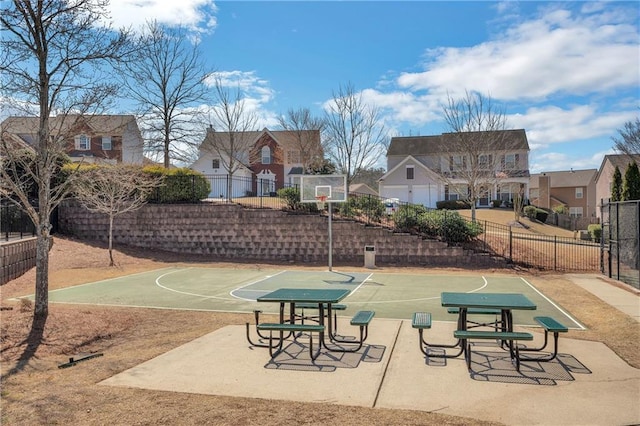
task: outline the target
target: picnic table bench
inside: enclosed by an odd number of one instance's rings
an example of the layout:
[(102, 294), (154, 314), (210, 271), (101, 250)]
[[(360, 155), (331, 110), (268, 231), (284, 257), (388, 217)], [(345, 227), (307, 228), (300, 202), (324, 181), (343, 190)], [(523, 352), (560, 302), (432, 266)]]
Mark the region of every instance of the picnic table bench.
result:
[(537, 316), (533, 318), (544, 330), (544, 342), (542, 346), (537, 348), (522, 348), (521, 351), (536, 352), (544, 350), (548, 343), (548, 334), (553, 332), (554, 342), (554, 348), (552, 353), (548, 357), (532, 358), (527, 357), (521, 359), (525, 361), (530, 361), (547, 362), (556, 358), (558, 349), (558, 345), (559, 333), (563, 333), (568, 331), (567, 327), (552, 317), (544, 316)]
[[(313, 352), (313, 339), (312, 334), (313, 332), (320, 333), (325, 331), (325, 326), (316, 324), (288, 323), (262, 323), (257, 325), (257, 329), (260, 331), (269, 331), (269, 344), (268, 344), (270, 355), (273, 358), (282, 349), (283, 339), (282, 332), (288, 332), (292, 333), (299, 332), (309, 332), (309, 353), (312, 360), (316, 359), (320, 352), (321, 347), (321, 343), (319, 343), (317, 352)], [(273, 333), (274, 331), (282, 333), (281, 334), (278, 339), (278, 344), (274, 346), (273, 343)], [(248, 335), (249, 324), (247, 322), (247, 337)], [(276, 352), (273, 351), (277, 348)]]
[(342, 352), (355, 352), (359, 350), (368, 337), (368, 327), (375, 315), (375, 311), (365, 311), (357, 311), (350, 321), (350, 325), (359, 327), (359, 340), (350, 340), (339, 338), (334, 334), (330, 336), (331, 340), (340, 343), (357, 343), (356, 347), (349, 348), (331, 349), (329, 350), (334, 350)]
[(471, 370), (471, 345), (470, 340), (494, 340), (507, 341), (511, 357), (516, 361), (516, 370), (520, 371), (520, 358), (518, 345), (513, 343), (515, 341), (529, 341), (533, 340), (533, 334), (526, 332), (504, 331), (465, 330), (454, 330), (454, 337), (461, 340), (464, 347), (465, 359), (469, 370)]

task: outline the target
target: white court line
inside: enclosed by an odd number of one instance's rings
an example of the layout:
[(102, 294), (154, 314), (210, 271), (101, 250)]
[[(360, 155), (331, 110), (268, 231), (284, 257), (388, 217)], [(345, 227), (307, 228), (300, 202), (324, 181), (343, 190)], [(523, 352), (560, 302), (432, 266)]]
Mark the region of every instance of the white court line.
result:
[(135, 308), (143, 308), (163, 310), (185, 311), (208, 312), (233, 313), (252, 313), (252, 311), (221, 310), (217, 309), (193, 308), (188, 308), (178, 307), (178, 308), (163, 306), (141, 305), (119, 304), (106, 303), (84, 302), (73, 302), (51, 301), (50, 303), (58, 304), (77, 305), (100, 306), (116, 307)]
[[(262, 278), (231, 290), (229, 293), (233, 298), (245, 301), (254, 302), (257, 300), (255, 299), (249, 299), (238, 296), (233, 293), (246, 287), (256, 284), (287, 272), (287, 270), (283, 270), (273, 275), (268, 275)], [(258, 292), (260, 291), (264, 292), (266, 290), (243, 290), (245, 291), (249, 291)]]
[[(226, 298), (215, 296), (204, 295), (176, 290), (169, 287), (163, 286), (165, 285), (160, 284), (160, 279), (161, 279), (176, 272), (180, 272), (186, 270), (181, 268), (180, 270), (172, 271), (162, 275), (156, 278), (155, 282), (157, 286), (165, 290), (173, 292), (180, 294), (192, 296), (199, 297), (207, 299), (215, 299), (228, 301), (233, 299)], [(185, 268), (188, 270), (194, 268)]]
[[(380, 301), (372, 301), (358, 302), (350, 301), (351, 304), (376, 304), (395, 303), (399, 303), (419, 301), (440, 299), (442, 296), (432, 296), (434, 297), (429, 297), (409, 299), (390, 300)], [(486, 278), (482, 276), (484, 283), (483, 285), (475, 289), (469, 291), (466, 293), (471, 293), (479, 291), (487, 287), (488, 286), (488, 282)], [(347, 298), (351, 295), (350, 294)]]
[[(68, 290), (74, 288), (78, 288), (91, 285), (103, 283), (123, 278), (132, 277), (153, 272), (157, 272), (162, 271), (168, 269), (172, 269), (172, 267), (168, 267), (166, 268), (162, 268), (153, 270), (145, 271), (133, 274), (120, 276), (98, 281), (76, 285), (57, 289), (53, 290), (49, 290), (48, 293), (51, 293)], [(29, 294), (31, 295), (20, 296), (16, 298), (12, 298), (8, 300), (16, 301), (22, 298), (26, 297), (35, 296), (35, 294)]]
[(522, 277), (519, 278), (522, 280), (531, 288), (543, 298), (548, 301), (551, 305), (561, 312), (582, 330), (586, 330), (587, 328), (574, 318), (568, 313), (561, 308), (552, 301), (526, 280)]

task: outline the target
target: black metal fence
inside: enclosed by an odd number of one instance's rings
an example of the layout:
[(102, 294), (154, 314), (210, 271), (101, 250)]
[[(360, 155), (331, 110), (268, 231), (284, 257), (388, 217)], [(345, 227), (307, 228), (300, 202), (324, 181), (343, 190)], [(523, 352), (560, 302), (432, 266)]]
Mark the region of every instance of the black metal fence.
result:
[(624, 282), (640, 290), (640, 199), (635, 201), (603, 202), (601, 207), (602, 229), (601, 272), (607, 276)]
[(0, 238), (5, 241), (30, 237), (36, 236), (36, 230), (31, 219), (24, 211), (14, 204), (4, 199), (0, 200)]

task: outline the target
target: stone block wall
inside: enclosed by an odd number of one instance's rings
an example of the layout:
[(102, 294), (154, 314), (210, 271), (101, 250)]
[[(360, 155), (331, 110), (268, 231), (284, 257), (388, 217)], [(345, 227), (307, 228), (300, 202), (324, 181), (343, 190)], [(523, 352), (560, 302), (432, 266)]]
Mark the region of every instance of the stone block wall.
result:
[(9, 281), (20, 276), (36, 265), (36, 237), (7, 242), (0, 244), (0, 285), (4, 284)]
[[(142, 209), (116, 217), (114, 225), (114, 246), (124, 245), (182, 253), (210, 256), (212, 260), (233, 260), (278, 261), (328, 263), (328, 217), (318, 215), (299, 215), (277, 210), (263, 209), (247, 209), (238, 205), (215, 203), (202, 203), (191, 205), (146, 205)], [(496, 259), (474, 256), (457, 247), (449, 247), (444, 243), (407, 234), (398, 234), (386, 229), (371, 227), (352, 221), (332, 220), (333, 259), (334, 264), (348, 264), (360, 266), (364, 264), (364, 246), (374, 245), (377, 265), (409, 265), (464, 266), (479, 264), (486, 266), (496, 266)], [(59, 207), (59, 232), (83, 239), (107, 241), (108, 221), (106, 216), (92, 213), (73, 202), (67, 201)]]

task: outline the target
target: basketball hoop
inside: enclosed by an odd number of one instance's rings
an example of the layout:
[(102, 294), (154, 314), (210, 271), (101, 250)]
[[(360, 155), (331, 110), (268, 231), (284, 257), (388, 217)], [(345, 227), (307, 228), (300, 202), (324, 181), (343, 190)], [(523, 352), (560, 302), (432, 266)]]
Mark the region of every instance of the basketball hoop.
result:
[(315, 197), (317, 201), (316, 200), (317, 208), (321, 211), (323, 211), (324, 210), (326, 201), (328, 197), (326, 196), (328, 195), (320, 195)]

